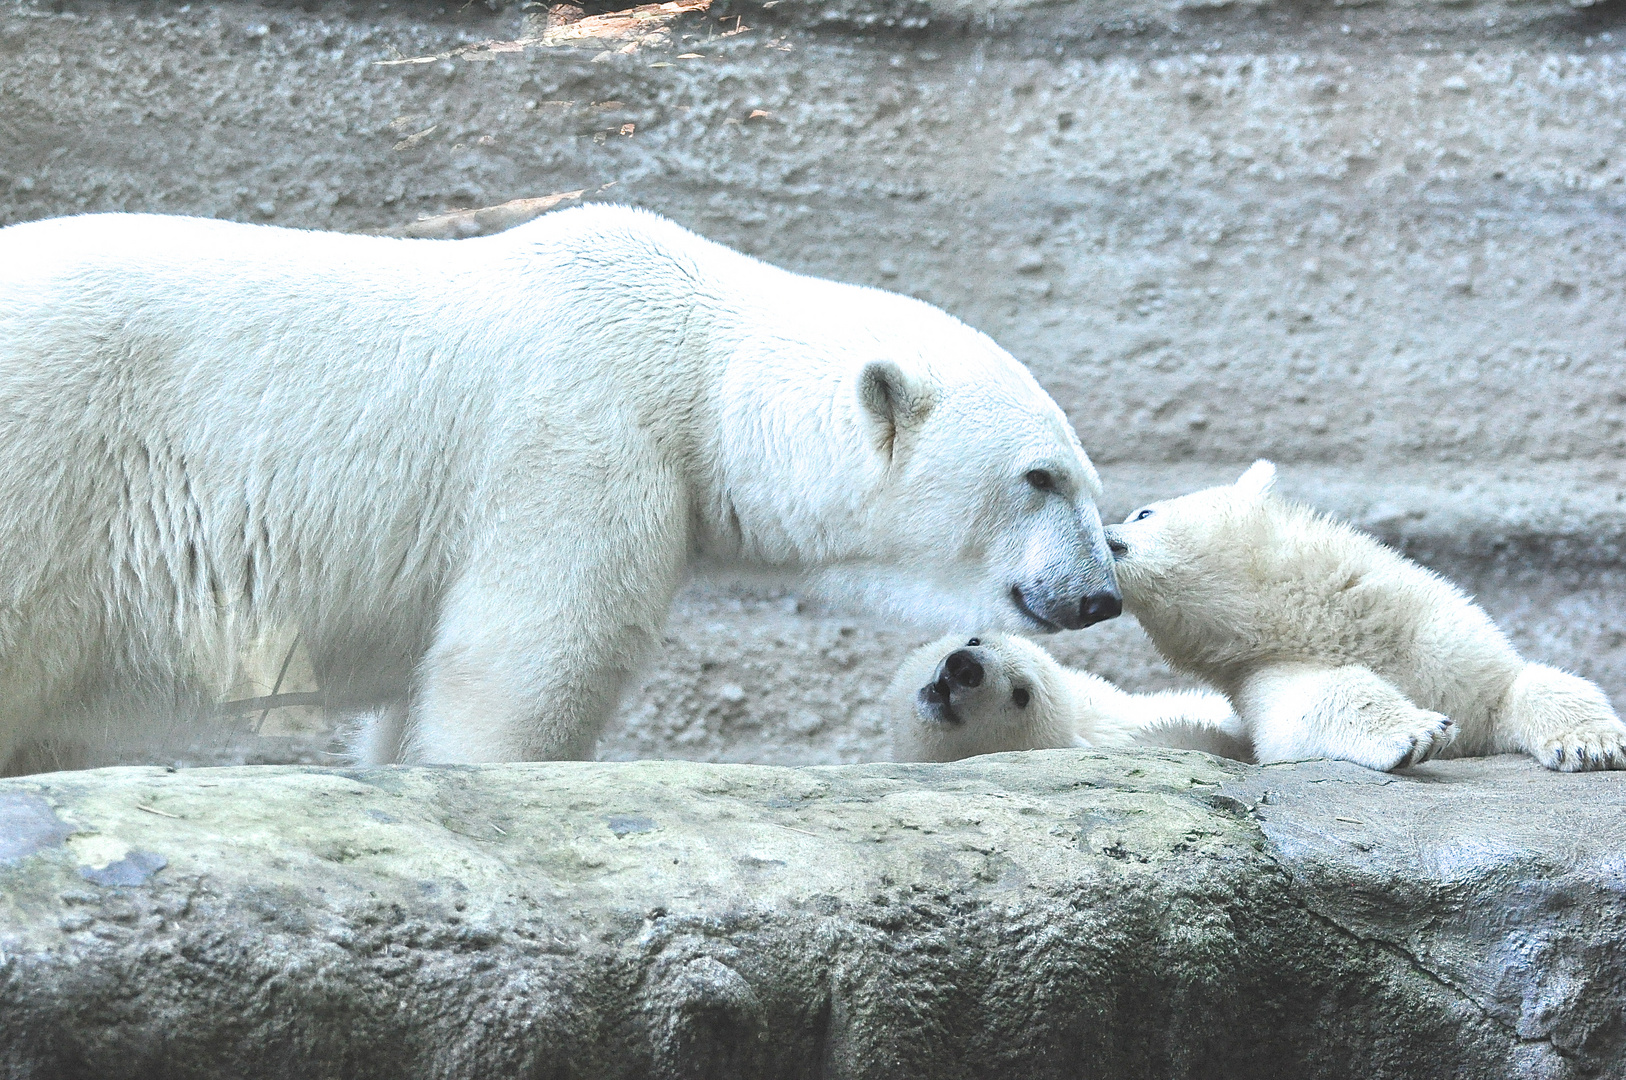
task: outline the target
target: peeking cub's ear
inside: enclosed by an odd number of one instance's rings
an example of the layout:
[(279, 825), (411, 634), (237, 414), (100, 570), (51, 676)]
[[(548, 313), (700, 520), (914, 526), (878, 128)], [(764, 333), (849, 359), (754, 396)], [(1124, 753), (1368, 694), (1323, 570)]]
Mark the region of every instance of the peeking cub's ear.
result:
[(1254, 498), (1261, 498), (1273, 490), (1276, 477), (1276, 468), (1272, 462), (1262, 459), (1257, 461), (1244, 472), (1235, 485), (1240, 492)]
[(891, 360), (879, 360), (867, 363), (859, 376), (859, 397), (870, 427), (876, 448), (888, 458), (892, 456), (898, 434), (923, 420), (932, 407), (933, 401), (931, 387), (924, 379), (907, 373)]

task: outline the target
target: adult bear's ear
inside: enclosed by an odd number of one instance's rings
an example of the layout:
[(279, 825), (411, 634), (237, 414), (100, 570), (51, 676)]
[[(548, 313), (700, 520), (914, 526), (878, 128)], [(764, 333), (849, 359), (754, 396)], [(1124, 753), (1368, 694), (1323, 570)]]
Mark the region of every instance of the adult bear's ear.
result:
[(858, 394), (877, 449), (888, 457), (892, 456), (898, 435), (921, 422), (929, 412), (933, 404), (932, 387), (922, 378), (906, 373), (895, 361), (877, 360), (866, 364), (859, 376)]
[(1272, 462), (1262, 459), (1257, 461), (1244, 472), (1235, 485), (1241, 493), (1254, 498), (1262, 498), (1273, 489), (1276, 477), (1276, 468)]

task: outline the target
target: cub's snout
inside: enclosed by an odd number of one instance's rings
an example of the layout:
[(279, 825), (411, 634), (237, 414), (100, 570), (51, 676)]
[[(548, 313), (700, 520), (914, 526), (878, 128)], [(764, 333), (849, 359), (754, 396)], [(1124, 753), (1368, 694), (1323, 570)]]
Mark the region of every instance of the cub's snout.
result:
[(917, 695), (917, 703), (923, 718), (949, 724), (960, 724), (963, 718), (954, 710), (955, 692), (976, 688), (981, 685), (986, 675), (984, 661), (973, 651), (975, 638), (972, 646), (958, 649), (945, 656), (933, 671), (931, 681), (921, 688)]
[(946, 679), (953, 685), (968, 687), (975, 687), (981, 684), (985, 674), (985, 669), (975, 654), (969, 648), (957, 650), (946, 657), (939, 668), (939, 680)]

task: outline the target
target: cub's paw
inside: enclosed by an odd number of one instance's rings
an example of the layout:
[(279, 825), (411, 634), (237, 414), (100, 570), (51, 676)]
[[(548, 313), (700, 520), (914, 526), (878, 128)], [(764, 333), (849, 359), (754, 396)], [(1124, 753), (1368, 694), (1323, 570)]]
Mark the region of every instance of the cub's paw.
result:
[(1549, 769), (1568, 772), (1619, 769), (1626, 769), (1626, 726), (1612, 720), (1596, 720), (1576, 725), (1538, 743), (1531, 751), (1539, 763)]
[(1392, 752), (1388, 763), (1378, 766), (1385, 770), (1418, 765), (1438, 755), (1456, 739), (1458, 729), (1450, 718), (1440, 713), (1421, 709), (1408, 709), (1405, 718), (1396, 717), (1397, 721), (1382, 736), (1384, 744)]

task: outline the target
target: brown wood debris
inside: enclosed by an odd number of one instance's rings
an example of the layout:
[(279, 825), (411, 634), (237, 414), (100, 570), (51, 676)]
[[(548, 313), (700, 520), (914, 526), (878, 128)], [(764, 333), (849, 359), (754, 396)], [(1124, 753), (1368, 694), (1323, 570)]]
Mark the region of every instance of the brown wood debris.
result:
[(554, 47), (564, 45), (623, 42), (634, 47), (658, 38), (663, 40), (668, 26), (682, 15), (706, 12), (713, 0), (668, 0), (664, 3), (646, 4), (600, 15), (586, 16), (578, 5), (563, 3), (550, 5), (541, 19), (528, 15), (525, 24), (526, 35), (511, 41), (489, 40), (426, 56), (398, 57), (374, 62), (380, 66), (426, 64), (456, 57), (472, 61), (493, 59), (497, 54), (521, 52), (530, 47)]
[(515, 199), (495, 206), (459, 210), (423, 218), (405, 225), (383, 231), (382, 235), (413, 238), (438, 239), (457, 239), (496, 233), (531, 220), (567, 201), (577, 199), (586, 193), (585, 189), (532, 198)]

